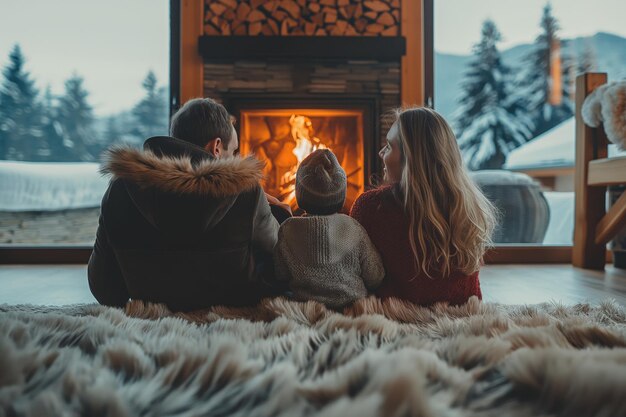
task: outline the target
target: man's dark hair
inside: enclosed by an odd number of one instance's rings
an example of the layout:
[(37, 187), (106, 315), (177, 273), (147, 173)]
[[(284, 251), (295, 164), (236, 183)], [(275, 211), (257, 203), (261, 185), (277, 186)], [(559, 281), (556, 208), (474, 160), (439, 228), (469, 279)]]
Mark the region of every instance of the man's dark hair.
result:
[(221, 138), (224, 148), (227, 149), (232, 138), (232, 134), (233, 126), (231, 117), (223, 105), (210, 98), (198, 98), (186, 102), (172, 117), (170, 124), (170, 136), (192, 143), (203, 148), (207, 145), (208, 142), (216, 138)]

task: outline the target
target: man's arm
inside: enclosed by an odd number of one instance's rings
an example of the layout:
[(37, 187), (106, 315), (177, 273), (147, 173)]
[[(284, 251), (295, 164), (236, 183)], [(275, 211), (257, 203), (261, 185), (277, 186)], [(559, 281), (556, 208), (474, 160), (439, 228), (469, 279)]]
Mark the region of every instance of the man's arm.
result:
[(252, 243), (254, 248), (266, 254), (271, 258), (277, 239), (279, 224), (272, 214), (270, 207), (264, 192), (259, 187), (257, 195), (257, 203), (255, 209), (253, 224)]
[[(103, 214), (101, 214), (99, 220), (99, 224), (93, 251), (90, 257), (88, 265), (88, 278), (90, 290), (100, 304), (111, 306), (124, 307), (129, 298), (129, 294), (127, 289), (115, 255), (108, 239), (103, 218)], [(108, 191), (103, 200), (102, 207), (103, 213), (108, 195)]]

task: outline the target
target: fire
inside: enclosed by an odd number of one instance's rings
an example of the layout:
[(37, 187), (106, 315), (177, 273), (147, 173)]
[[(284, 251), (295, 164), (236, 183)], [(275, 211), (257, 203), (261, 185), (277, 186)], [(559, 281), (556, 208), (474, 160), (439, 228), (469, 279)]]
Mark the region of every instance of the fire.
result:
[(327, 147), (322, 144), (320, 139), (314, 136), (314, 131), (310, 117), (300, 115), (292, 114), (289, 121), (291, 129), (291, 133), (292, 137), (296, 143), (293, 153), (297, 159), (297, 164), (289, 171), (285, 173), (281, 179), (280, 189), (281, 195), (284, 195), (283, 201), (295, 207), (295, 180), (298, 167), (305, 158), (314, 151), (318, 149), (326, 149)]

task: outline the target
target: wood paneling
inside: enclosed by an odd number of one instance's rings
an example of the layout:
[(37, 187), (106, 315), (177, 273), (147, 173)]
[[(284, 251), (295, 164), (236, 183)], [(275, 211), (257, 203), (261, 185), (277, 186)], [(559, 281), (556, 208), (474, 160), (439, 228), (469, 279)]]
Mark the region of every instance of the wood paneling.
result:
[(191, 99), (203, 96), (203, 64), (202, 59), (198, 51), (198, 39), (203, 33), (203, 10), (204, 2), (201, 0), (181, 0), (181, 5), (180, 68), (180, 102), (182, 104)]
[(401, 7), (401, 33), (406, 39), (406, 43), (407, 51), (401, 62), (402, 68), (401, 94), (402, 104), (406, 106), (416, 105), (420, 106), (424, 105), (424, 43), (423, 29), (424, 25), (423, 0), (402, 0)]

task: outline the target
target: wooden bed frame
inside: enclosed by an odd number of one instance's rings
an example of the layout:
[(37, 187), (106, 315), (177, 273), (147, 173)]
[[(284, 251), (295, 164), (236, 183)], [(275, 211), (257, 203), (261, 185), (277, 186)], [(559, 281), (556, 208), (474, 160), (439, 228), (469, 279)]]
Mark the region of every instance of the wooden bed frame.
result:
[(606, 213), (606, 187), (610, 185), (626, 184), (626, 157), (618, 157), (608, 158), (607, 149), (608, 141), (603, 127), (592, 128), (584, 124), (581, 113), (582, 104), (587, 96), (595, 89), (607, 82), (607, 73), (583, 73), (576, 78), (576, 95), (575, 99), (576, 113), (575, 211), (574, 244), (572, 258), (573, 266), (581, 268), (603, 270), (606, 262), (606, 245), (626, 224), (626, 192), (622, 194), (612, 207)]

